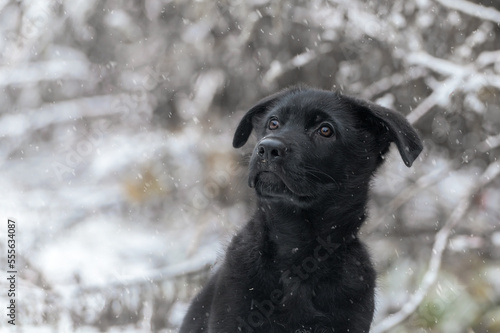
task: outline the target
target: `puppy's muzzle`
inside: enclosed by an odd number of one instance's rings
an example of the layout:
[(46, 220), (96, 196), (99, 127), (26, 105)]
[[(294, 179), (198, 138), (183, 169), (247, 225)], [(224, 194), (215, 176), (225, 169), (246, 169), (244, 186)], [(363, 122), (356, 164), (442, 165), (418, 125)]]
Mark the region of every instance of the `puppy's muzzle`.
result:
[(257, 149), (257, 153), (263, 163), (267, 162), (270, 163), (280, 160), (284, 159), (289, 152), (289, 150), (283, 142), (277, 138), (273, 137), (264, 137), (258, 144)]
[(257, 144), (255, 148), (250, 167), (249, 182), (250, 187), (254, 188), (259, 181), (260, 180), (261, 185), (266, 184), (270, 189), (272, 184), (280, 184), (280, 187), (284, 186), (282, 177), (283, 171), (283, 166), (286, 157), (289, 152), (289, 150), (284, 142), (280, 138), (273, 136), (268, 136), (260, 140)]

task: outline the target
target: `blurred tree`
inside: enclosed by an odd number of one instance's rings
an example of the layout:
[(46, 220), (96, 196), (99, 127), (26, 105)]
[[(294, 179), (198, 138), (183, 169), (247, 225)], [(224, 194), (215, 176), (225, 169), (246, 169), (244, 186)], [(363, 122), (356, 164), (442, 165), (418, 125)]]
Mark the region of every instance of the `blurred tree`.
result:
[[(180, 322), (185, 304), (203, 281), (217, 254), (216, 245), (244, 222), (251, 193), (245, 186), (245, 157), (230, 149), (231, 134), (244, 110), (265, 95), (299, 82), (325, 89), (335, 89), (371, 100), (403, 112), (420, 132), (425, 142), (425, 152), (409, 171), (396, 159), (389, 158), (374, 184), (370, 220), (363, 231), (378, 263), (381, 284), (374, 332), (384, 332), (399, 324), (397, 332), (413, 332), (418, 329), (430, 332), (493, 332), (500, 319), (500, 237), (498, 204), (500, 200), (499, 162), (500, 150), (500, 4), (496, 1), (439, 0), (395, 1), (326, 0), (252, 1), (222, 0), (71, 1), (53, 0), (0, 1), (0, 87), (1, 185), (10, 194), (1, 203), (1, 211), (16, 213), (23, 221), (24, 269), (20, 271), (21, 284), (30, 286), (19, 301), (23, 326), (49, 326), (55, 329), (86, 327), (104, 331), (116, 326), (142, 331), (172, 329)], [(125, 266), (123, 274), (108, 268)], [(47, 306), (27, 306), (33, 302)]]

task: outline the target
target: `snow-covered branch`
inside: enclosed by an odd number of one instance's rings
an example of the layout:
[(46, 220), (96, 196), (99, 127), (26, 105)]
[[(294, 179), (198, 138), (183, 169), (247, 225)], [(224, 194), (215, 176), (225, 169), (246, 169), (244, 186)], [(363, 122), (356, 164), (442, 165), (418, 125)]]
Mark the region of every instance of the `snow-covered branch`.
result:
[(361, 86), (355, 86), (350, 88), (354, 91), (359, 91), (363, 98), (370, 99), (377, 95), (378, 95), (414, 80), (421, 78), (428, 74), (428, 71), (424, 68), (413, 68), (413, 69), (404, 74), (396, 73), (388, 77), (385, 77), (369, 85), (368, 87), (364, 88)]
[(14, 137), (33, 132), (50, 125), (56, 125), (61, 123), (70, 122), (84, 117), (93, 118), (118, 114), (121, 115), (134, 114), (138, 111), (152, 111), (152, 109), (146, 105), (147, 101), (144, 93), (139, 94), (118, 93), (120, 94), (85, 97), (52, 103), (47, 103), (36, 109), (25, 109), (20, 112), (5, 115), (0, 118), (0, 134), (4, 137)]
[(203, 273), (208, 271), (215, 262), (215, 253), (211, 253), (207, 255), (200, 255), (182, 262), (162, 268), (157, 270), (145, 272), (145, 274), (140, 277), (124, 278), (105, 285), (77, 286), (70, 287), (70, 289), (76, 288), (79, 290), (92, 291), (101, 290), (118, 287), (124, 287), (143, 284), (157, 283), (163, 281), (174, 280), (174, 279), (190, 275)]
[(383, 320), (373, 327), (371, 333), (379, 333), (386, 332), (401, 323), (414, 313), (436, 281), (437, 279), (444, 251), (446, 249), (450, 235), (454, 227), (462, 220), (474, 201), (478, 192), (500, 175), (500, 162), (495, 161), (489, 165), (479, 178), (476, 184), (460, 201), (447, 220), (444, 225), (436, 235), (428, 268), (418, 289), (410, 298), (408, 302), (396, 313), (391, 315)]
[(382, 215), (375, 221), (369, 223), (370, 230), (375, 230), (384, 223), (387, 219), (387, 215), (393, 213), (407, 202), (413, 198), (419, 193), (423, 191), (443, 179), (443, 176), (448, 173), (452, 170), (451, 165), (445, 167), (439, 168), (429, 173), (423, 175), (415, 181), (415, 183), (407, 187), (402, 191), (387, 204), (384, 210)]
[(460, 65), (448, 60), (436, 58), (424, 52), (419, 52), (410, 55), (407, 60), (408, 65), (415, 65), (429, 69), (439, 74), (447, 76), (445, 80), (433, 86), (433, 92), (422, 101), (407, 117), (410, 123), (414, 124), (436, 105), (444, 107), (450, 103), (450, 96), (458, 91), (470, 92), (471, 91), (476, 93), (483, 87), (493, 87), (500, 88), (500, 76), (493, 74), (480, 72), (479, 69), (496, 61), (495, 57), (498, 52), (483, 52), (474, 63), (467, 65)]
[(0, 68), (0, 86), (4, 86), (16, 84), (30, 84), (37, 83), (40, 81), (47, 81), (71, 79), (82, 80), (87, 80), (89, 77), (89, 68), (88, 64), (81, 61), (70, 61), (53, 60), (49, 61), (43, 61), (15, 67), (6, 67)]
[(478, 151), (483, 152), (483, 153), (496, 148), (500, 146), (500, 134), (494, 136), (490, 136), (480, 143), (477, 146)]
[(428, 96), (413, 110), (407, 116), (408, 121), (412, 124), (414, 124), (436, 105), (441, 105), (443, 106), (449, 104), (449, 96), (457, 89), (463, 81), (463, 76), (452, 76), (443, 82), (442, 82), (440, 86), (436, 89)]
[(463, 12), (465, 14), (469, 15), (485, 20), (491, 21), (496, 23), (500, 22), (500, 11), (496, 10), (497, 9), (491, 7), (487, 7), (473, 3), (469, 1), (461, 0), (435, 0), (444, 6), (453, 9)]
[(458, 75), (463, 76), (472, 70), (466, 66), (460, 65), (448, 60), (437, 58), (427, 53), (423, 52), (415, 52), (417, 53), (410, 54), (406, 60), (409, 65), (417, 65), (425, 67), (433, 71), (441, 74), (450, 76), (453, 75)]
[(296, 68), (304, 66), (321, 55), (330, 52), (334, 47), (330, 44), (325, 43), (319, 46), (317, 50), (309, 50), (295, 56), (289, 60), (284, 64), (277, 60), (273, 61), (270, 65), (269, 70), (265, 74), (263, 78), (263, 84), (268, 87), (279, 77), (285, 73)]

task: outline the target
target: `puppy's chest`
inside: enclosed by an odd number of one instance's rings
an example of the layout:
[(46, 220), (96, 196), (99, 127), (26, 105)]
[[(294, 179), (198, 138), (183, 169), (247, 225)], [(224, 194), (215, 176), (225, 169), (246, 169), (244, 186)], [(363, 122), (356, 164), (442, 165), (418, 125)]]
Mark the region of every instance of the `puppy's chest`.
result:
[(304, 248), (295, 250), (291, 249), (288, 256), (281, 256), (277, 249), (271, 247), (245, 249), (246, 257), (244, 262), (241, 261), (241, 251), (245, 246), (235, 249), (238, 255), (230, 256), (232, 260), (229, 271), (233, 281), (238, 281), (237, 304), (232, 305), (244, 320), (243, 325), (250, 325), (254, 332), (296, 332), (300, 333), (317, 332), (328, 332), (328, 330), (317, 330), (322, 327), (329, 327), (333, 318), (327, 302), (321, 299), (321, 288), (329, 288), (330, 284), (337, 274), (331, 271), (331, 263), (319, 262), (313, 255), (313, 250), (308, 251)]
[(337, 255), (330, 255), (325, 259), (324, 255), (316, 255), (314, 249), (309, 246), (291, 248), (286, 248), (286, 253), (283, 253), (283, 249), (271, 248), (260, 249), (254, 252), (254, 256), (247, 262), (248, 273), (244, 278), (249, 284), (255, 286), (254, 293), (260, 291), (268, 293), (274, 290), (278, 290), (282, 291), (285, 300), (300, 296), (304, 297), (313, 298), (316, 296), (315, 286), (321, 281), (327, 280), (332, 282), (340, 277), (341, 264)]
[(260, 332), (280, 332), (287, 333), (292, 332), (296, 333), (331, 332), (327, 329), (331, 324), (333, 319), (330, 314), (319, 311), (314, 305), (312, 299), (305, 297), (303, 292), (296, 290), (286, 297), (282, 294), (287, 292), (285, 287), (283, 290), (275, 289), (269, 297), (260, 298), (256, 297), (251, 299), (250, 306), (245, 313), (247, 322), (252, 325), (255, 333)]
[[(251, 307), (258, 306), (259, 302), (263, 300), (269, 300), (275, 308), (277, 314), (284, 313), (289, 314), (300, 307), (303, 316), (309, 316), (313, 317), (325, 314), (321, 312), (323, 307), (318, 304), (319, 298), (320, 288), (325, 287), (335, 280), (337, 274), (331, 272), (329, 267), (325, 265), (320, 266), (316, 263), (307, 264), (308, 261), (300, 260), (298, 264), (296, 260), (290, 260), (286, 261), (270, 260), (256, 266), (253, 276), (249, 274), (247, 282), (250, 287), (248, 289), (248, 297), (251, 301)], [(328, 281), (325, 281), (325, 275), (328, 275)]]

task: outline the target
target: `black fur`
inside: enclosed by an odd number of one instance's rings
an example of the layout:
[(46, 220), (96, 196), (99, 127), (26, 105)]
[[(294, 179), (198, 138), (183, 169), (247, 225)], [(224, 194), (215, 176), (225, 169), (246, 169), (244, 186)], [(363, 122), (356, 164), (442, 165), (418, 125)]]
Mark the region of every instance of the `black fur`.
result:
[(233, 238), (221, 267), (216, 271), (202, 291), (194, 299), (182, 325), (180, 333), (273, 332), (293, 333), (344, 332), (368, 332), (372, 321), (374, 306), (375, 273), (366, 249), (356, 236), (364, 220), (370, 180), (382, 162), (391, 142), (395, 142), (406, 165), (410, 167), (423, 148), (417, 134), (401, 114), (371, 103), (337, 93), (300, 87), (294, 87), (263, 99), (248, 111), (241, 121), (234, 136), (233, 145), (237, 149), (245, 144), (253, 129), (259, 140), (253, 152), (249, 167), (249, 185), (255, 188), (258, 198), (257, 208), (254, 215), (242, 230)]

